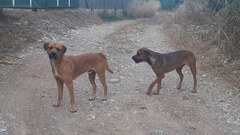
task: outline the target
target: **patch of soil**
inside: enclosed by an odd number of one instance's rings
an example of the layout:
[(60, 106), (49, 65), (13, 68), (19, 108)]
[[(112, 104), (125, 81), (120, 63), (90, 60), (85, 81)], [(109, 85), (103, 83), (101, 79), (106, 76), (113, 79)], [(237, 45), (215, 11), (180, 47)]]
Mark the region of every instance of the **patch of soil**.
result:
[(71, 32), (78, 29), (82, 27), (90, 26), (96, 24), (101, 24), (102, 20), (98, 17), (96, 15), (92, 15), (84, 10), (49, 10), (51, 11), (39, 10), (38, 12), (34, 12), (30, 10), (10, 9), (4, 9), (3, 12), (0, 12), (0, 73), (0, 80), (2, 80), (7, 73), (12, 70), (15, 66), (19, 64), (21, 59), (23, 59), (22, 54), (25, 54), (27, 50), (32, 50), (36, 48), (41, 48), (41, 46), (44, 42), (57, 41), (57, 39), (63, 39), (70, 38)]
[(67, 35), (71, 29), (77, 29), (80, 27), (87, 26), (95, 24), (99, 24), (102, 23), (101, 19), (94, 15), (92, 15), (84, 10), (49, 10), (51, 11), (39, 10), (38, 12), (34, 12), (30, 10), (23, 10), (15, 9), (17, 10), (8, 9), (4, 9), (3, 12), (0, 12), (0, 60), (5, 58), (7, 54), (19, 52), (24, 48), (37, 41), (44, 37), (44, 40), (48, 39), (51, 40), (53, 39), (53, 35), (58, 35), (59, 37)]
[(95, 25), (88, 27), (84, 27), (77, 30), (72, 30), (70, 38), (60, 38), (56, 41), (65, 40), (61, 42), (66, 45), (67, 49), (66, 55), (73, 55), (82, 54), (88, 52), (102, 52), (107, 55), (108, 62), (115, 74), (106, 73), (108, 89), (108, 101), (102, 103), (103, 89), (98, 77), (96, 80), (97, 86), (97, 96), (95, 101), (89, 101), (88, 98), (92, 92), (92, 88), (88, 78), (87, 74), (83, 74), (74, 81), (75, 94), (78, 111), (74, 114), (69, 112), (70, 103), (68, 91), (66, 86), (64, 86), (64, 97), (60, 107), (56, 108), (50, 105), (56, 100), (57, 94), (57, 89), (56, 82), (52, 75), (48, 57), (41, 45), (38, 49), (39, 54), (36, 56), (34, 48), (32, 57), (21, 60), (23, 64), (19, 66), (8, 75), (2, 82), (0, 89), (0, 128), (0, 134), (22, 135), (40, 135), (44, 134), (75, 135), (83, 134), (90, 135), (96, 134), (111, 135), (146, 135), (201, 134), (217, 134), (221, 135), (228, 134), (240, 134), (239, 127), (240, 123), (239, 114), (239, 100), (236, 98), (227, 99), (231, 93), (225, 93), (224, 91), (229, 88), (224, 81), (218, 79), (199, 70), (198, 75), (198, 93), (194, 94), (190, 92), (192, 88), (192, 77), (188, 67), (183, 69), (184, 77), (184, 81), (182, 89), (178, 90), (175, 87), (178, 81), (179, 77), (176, 72), (167, 73), (162, 82), (162, 88), (159, 95), (146, 95), (145, 92), (150, 83), (154, 80), (155, 76), (151, 68), (147, 63), (135, 64), (131, 58), (136, 53), (138, 48), (145, 47), (163, 53), (173, 51), (169, 46), (170, 42), (165, 41), (169, 39), (164, 35), (165, 29), (160, 25), (145, 24), (140, 21), (128, 20), (99, 25)]
[[(178, 81), (179, 77), (175, 71), (167, 74), (162, 83), (162, 88), (159, 95), (146, 95), (145, 92), (150, 83), (154, 80), (155, 76), (151, 68), (147, 63), (135, 64), (131, 57), (136, 53), (138, 48), (145, 47), (163, 53), (173, 51), (169, 46), (173, 43), (164, 35), (167, 30), (160, 25), (144, 23), (140, 20), (128, 20), (84, 27), (66, 33), (58, 37), (58, 32), (49, 32), (50, 36), (45, 35), (40, 41), (29, 46), (29, 54), (19, 60), (22, 64), (14, 68), (0, 83), (0, 134), (23, 135), (40, 135), (44, 134), (75, 135), (83, 134), (90, 135), (94, 134), (113, 135), (128, 134), (135, 135), (145, 135), (202, 134), (220, 134), (218, 135), (230, 134), (234, 135), (240, 133), (239, 104), (238, 97), (232, 98), (228, 98), (233, 94), (224, 92), (230, 88), (225, 82), (217, 78), (199, 70), (198, 75), (198, 93), (194, 94), (190, 92), (192, 88), (192, 77), (188, 68), (183, 69), (184, 77), (184, 83), (182, 89), (178, 90), (175, 87)], [(108, 89), (108, 101), (102, 102), (103, 89), (98, 78), (96, 79), (97, 87), (97, 97), (95, 101), (89, 101), (88, 98), (91, 94), (92, 90), (87, 74), (83, 74), (74, 81), (75, 94), (78, 111), (74, 114), (69, 112), (70, 103), (68, 91), (66, 86), (64, 86), (64, 96), (63, 101), (57, 109), (50, 104), (56, 100), (57, 94), (57, 87), (56, 82), (52, 75), (48, 57), (42, 46), (43, 41), (53, 40), (58, 41), (66, 45), (67, 49), (66, 55), (73, 55), (82, 54), (88, 52), (102, 52), (107, 55), (108, 62), (115, 74), (106, 73)], [(25, 52), (20, 52), (24, 55)], [(11, 67), (9, 66), (2, 69)]]
[[(231, 59), (226, 53), (226, 48), (219, 40), (218, 32), (218, 28), (213, 22), (209, 22), (205, 19), (205, 23), (194, 23), (189, 20), (185, 20), (181, 18), (183, 20), (176, 20), (177, 14), (176, 12), (170, 12), (162, 11), (150, 20), (150, 22), (160, 24), (165, 30), (165, 35), (168, 37), (167, 42), (171, 42), (172, 46), (177, 49), (184, 49), (192, 51), (196, 55), (198, 68), (215, 76), (226, 80), (230, 83), (231, 87), (236, 87), (240, 88), (239, 80), (240, 82), (240, 71), (239, 69), (240, 63), (239, 59), (233, 58)], [(234, 93), (239, 93), (239, 90), (236, 91), (236, 88), (235, 89)]]

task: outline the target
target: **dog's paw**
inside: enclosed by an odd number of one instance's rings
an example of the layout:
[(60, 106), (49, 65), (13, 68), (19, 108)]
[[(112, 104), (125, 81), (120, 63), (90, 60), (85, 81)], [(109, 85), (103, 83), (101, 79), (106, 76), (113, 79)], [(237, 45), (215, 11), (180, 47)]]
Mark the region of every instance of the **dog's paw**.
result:
[(181, 86), (177, 86), (176, 89), (181, 89)]
[(91, 101), (95, 100), (95, 98), (90, 98), (87, 100)]
[(53, 107), (59, 107), (61, 102), (59, 101), (57, 101), (51, 105), (55, 106)]
[(103, 98), (102, 101), (107, 101), (107, 98)]
[(151, 94), (156, 95), (160, 94), (159, 93), (159, 91), (155, 91)]
[(77, 112), (77, 108), (78, 107), (74, 106), (70, 108), (70, 112), (72, 113)]
[(145, 94), (150, 96), (151, 94), (151, 92), (145, 92)]
[(87, 100), (92, 101), (96, 99), (96, 97), (91, 97)]
[(195, 90), (190, 91), (193, 93), (197, 93), (197, 91)]
[(180, 82), (178, 85), (177, 83), (176, 89), (181, 89), (182, 84)]

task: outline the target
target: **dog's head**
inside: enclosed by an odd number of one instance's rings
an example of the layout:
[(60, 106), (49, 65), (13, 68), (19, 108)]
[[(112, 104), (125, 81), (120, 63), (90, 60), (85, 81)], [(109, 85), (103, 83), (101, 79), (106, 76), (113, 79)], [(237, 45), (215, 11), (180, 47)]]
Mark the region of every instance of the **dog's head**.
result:
[(46, 51), (49, 57), (49, 59), (56, 60), (63, 56), (63, 55), (66, 51), (67, 49), (63, 44), (57, 43), (45, 43), (43, 46), (45, 51)]
[(145, 48), (142, 48), (138, 50), (136, 55), (132, 56), (132, 58), (135, 62), (136, 63), (144, 62), (148, 62), (150, 58), (151, 54), (151, 51), (149, 49)]

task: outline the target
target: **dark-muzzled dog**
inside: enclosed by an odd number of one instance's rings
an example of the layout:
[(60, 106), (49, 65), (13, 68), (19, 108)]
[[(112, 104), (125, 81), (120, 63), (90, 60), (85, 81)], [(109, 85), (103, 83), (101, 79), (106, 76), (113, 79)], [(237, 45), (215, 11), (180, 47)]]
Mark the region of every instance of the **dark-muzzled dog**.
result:
[(73, 80), (79, 76), (81, 74), (88, 71), (89, 79), (91, 84), (93, 88), (93, 92), (92, 95), (89, 100), (94, 100), (96, 97), (96, 89), (95, 78), (96, 74), (97, 74), (103, 86), (104, 90), (104, 96), (102, 100), (105, 101), (107, 100), (107, 87), (105, 77), (105, 70), (110, 71), (108, 72), (113, 73), (107, 62), (107, 60), (104, 54), (102, 53), (88, 53), (81, 55), (74, 56), (64, 55), (67, 49), (65, 46), (59, 43), (47, 43), (43, 45), (43, 46), (49, 57), (50, 62), (52, 69), (53, 74), (56, 80), (58, 88), (58, 97), (56, 103), (53, 104), (53, 106), (58, 107), (60, 104), (62, 100), (63, 96), (63, 83), (65, 83), (69, 90), (70, 99), (71, 105), (70, 111), (72, 112), (76, 112), (77, 108), (75, 100), (73, 84)]
[(157, 89), (152, 93), (154, 94), (158, 94), (161, 88), (161, 82), (164, 77), (164, 74), (174, 70), (175, 68), (180, 78), (180, 80), (177, 86), (177, 89), (180, 89), (182, 85), (183, 78), (182, 69), (184, 65), (188, 65), (190, 67), (193, 77), (193, 82), (194, 80), (192, 92), (195, 93), (197, 92), (197, 82), (196, 75), (197, 71), (196, 66), (196, 59), (193, 53), (189, 51), (185, 50), (182, 50), (164, 54), (152, 51), (146, 48), (142, 48), (138, 50), (136, 55), (132, 56), (132, 59), (136, 62), (134, 63), (146, 62), (151, 66), (153, 70), (157, 77), (150, 85), (146, 93), (149, 94), (152, 92), (152, 88), (157, 84)]

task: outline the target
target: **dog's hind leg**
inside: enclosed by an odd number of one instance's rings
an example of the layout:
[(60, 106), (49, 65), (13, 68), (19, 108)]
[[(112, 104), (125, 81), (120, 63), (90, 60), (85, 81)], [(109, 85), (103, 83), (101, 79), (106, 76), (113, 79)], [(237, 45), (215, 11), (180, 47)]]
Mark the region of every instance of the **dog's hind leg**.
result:
[(183, 77), (182, 69), (184, 65), (179, 66), (181, 67), (176, 68), (176, 70), (180, 78), (180, 80), (176, 88), (179, 89), (180, 89), (182, 85), (183, 79), (184, 75)]
[(93, 91), (92, 94), (92, 95), (89, 99), (90, 101), (95, 100), (96, 96), (96, 85), (95, 80), (96, 72), (92, 70), (89, 70), (88, 72), (89, 80), (92, 86)]
[(101, 82), (103, 86), (104, 91), (104, 95), (102, 101), (107, 101), (107, 97), (108, 93), (107, 90), (107, 86), (105, 76), (105, 68), (103, 68), (103, 70), (99, 72), (98, 70), (97, 72), (97, 76), (98, 74), (99, 79)]
[(196, 60), (194, 60), (189, 66), (191, 70), (193, 77), (194, 84), (193, 85), (193, 90), (190, 92), (195, 93), (197, 92), (197, 81), (196, 76), (197, 72), (196, 65)]

